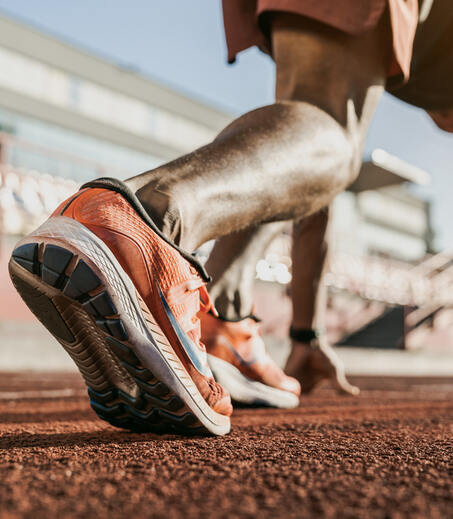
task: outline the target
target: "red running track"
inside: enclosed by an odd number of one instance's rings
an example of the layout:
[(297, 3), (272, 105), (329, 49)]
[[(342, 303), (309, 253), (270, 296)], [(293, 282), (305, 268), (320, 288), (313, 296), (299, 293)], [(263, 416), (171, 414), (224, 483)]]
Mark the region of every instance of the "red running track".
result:
[(0, 374), (0, 518), (154, 518), (280, 518), (443, 518), (453, 517), (453, 379), (354, 379), (364, 390), (359, 398), (340, 397), (328, 389), (322, 389), (304, 400), (297, 410), (239, 409), (234, 412), (232, 434), (223, 438), (187, 438), (130, 433), (114, 429), (100, 421), (89, 408), (84, 386), (77, 374)]

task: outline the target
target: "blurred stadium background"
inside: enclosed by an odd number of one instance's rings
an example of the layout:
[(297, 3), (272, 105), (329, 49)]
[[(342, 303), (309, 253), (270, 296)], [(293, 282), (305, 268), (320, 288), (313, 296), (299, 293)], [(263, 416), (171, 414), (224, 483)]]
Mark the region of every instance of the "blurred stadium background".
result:
[[(14, 292), (7, 273), (7, 264), (14, 242), (44, 220), (55, 207), (84, 181), (104, 175), (122, 178), (146, 170), (206, 143), (233, 118), (233, 114), (212, 107), (144, 77), (0, 14), (0, 329), (3, 344), (0, 359), (2, 369), (70, 366)], [(453, 252), (436, 250), (430, 202), (420, 197), (413, 185), (426, 185), (431, 181), (428, 173), (381, 149), (375, 149), (365, 157), (358, 181), (335, 200), (330, 235), (332, 250), (326, 281), (329, 287), (327, 331), (331, 340), (349, 361), (348, 371), (367, 371), (362, 358), (353, 352), (398, 351), (398, 357), (382, 357), (381, 371), (392, 371), (387, 359), (399, 359), (400, 365), (408, 365), (407, 352), (423, 352), (422, 363), (437, 358), (435, 372), (453, 375)], [(286, 293), (291, 278), (290, 237), (289, 231), (278, 238), (257, 265), (257, 312), (264, 320), (264, 332), (271, 342), (285, 340), (290, 317), (290, 303)]]

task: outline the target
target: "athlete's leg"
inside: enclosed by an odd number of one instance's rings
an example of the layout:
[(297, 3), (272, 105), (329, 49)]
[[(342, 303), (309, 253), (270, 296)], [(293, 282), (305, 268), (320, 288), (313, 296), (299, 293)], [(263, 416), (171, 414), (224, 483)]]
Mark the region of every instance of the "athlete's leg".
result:
[[(232, 320), (247, 316), (252, 308), (252, 290), (254, 279), (256, 261), (263, 253), (269, 242), (281, 229), (282, 224), (277, 222), (246, 229), (224, 237), (217, 241), (207, 266), (208, 270), (214, 278), (209, 290), (222, 317)], [(295, 258), (296, 280), (299, 284), (299, 272), (305, 272), (300, 284), (300, 290), (294, 289), (297, 293), (295, 303), (295, 325), (312, 328), (315, 313), (314, 308), (322, 306), (322, 289), (319, 283), (324, 257), (324, 234), (327, 221), (326, 213), (306, 218), (303, 223), (296, 225), (295, 232), (297, 241), (296, 248), (305, 247), (302, 258)], [(322, 377), (329, 376), (342, 382), (345, 389), (350, 389), (341, 374), (341, 366), (336, 362), (327, 345), (323, 342), (316, 353), (297, 357), (289, 366), (296, 368), (298, 379), (302, 368), (307, 381), (302, 378), (303, 387), (309, 389), (313, 387), (313, 380), (319, 378), (319, 369), (312, 360), (318, 358)], [(309, 82), (305, 76), (297, 74), (300, 62), (304, 60), (302, 54), (291, 59), (282, 52), (280, 61), (277, 53), (277, 98), (286, 101), (297, 101), (306, 97), (306, 86)], [(364, 103), (361, 116), (353, 130), (349, 129), (350, 135), (354, 135), (357, 147), (361, 148), (368, 124), (377, 96), (368, 91), (368, 102)], [(348, 101), (341, 94), (341, 89), (339, 95), (324, 96), (324, 106), (341, 121), (341, 104), (346, 108)], [(290, 41), (298, 37), (289, 29), (285, 34), (280, 35), (282, 49), (294, 49)], [(210, 323), (212, 329), (222, 328), (229, 325), (220, 323), (217, 327)], [(307, 373), (306, 366), (313, 366), (313, 373)], [(305, 347), (298, 347), (296, 352), (305, 352)], [(306, 234), (307, 242), (301, 245), (303, 239)], [(276, 37), (273, 46), (277, 47)]]
[(273, 56), (277, 66), (277, 102), (244, 115), (227, 127), (214, 142), (171, 163), (129, 180), (129, 184), (164, 231), (184, 248), (193, 249), (206, 241), (261, 223), (308, 216), (328, 205), (334, 196), (345, 188), (357, 173), (361, 159), (361, 144), (367, 124), (382, 91), (389, 59), (391, 40), (388, 36), (387, 20), (383, 20), (376, 28), (360, 36), (351, 37), (312, 21), (292, 15), (277, 14), (272, 24)]
[(324, 328), (325, 306), (325, 294), (321, 280), (325, 266), (328, 248), (327, 229), (329, 218), (329, 210), (326, 208), (311, 216), (294, 223), (293, 230), (292, 262), (293, 266), (291, 290), (293, 309), (292, 327), (296, 329), (320, 329)]
[[(343, 365), (328, 343), (324, 334), (327, 291), (322, 279), (323, 273), (325, 268), (328, 248), (327, 229), (330, 212), (326, 209), (294, 224), (292, 257), (293, 263), (293, 274), (291, 288), (292, 301), (293, 307), (291, 351), (285, 369), (286, 373), (298, 379), (302, 384), (302, 392), (310, 392), (316, 384), (325, 379), (330, 379), (340, 391), (356, 395), (359, 389), (350, 385), (345, 377)], [(319, 330), (320, 336), (310, 338), (309, 330)]]

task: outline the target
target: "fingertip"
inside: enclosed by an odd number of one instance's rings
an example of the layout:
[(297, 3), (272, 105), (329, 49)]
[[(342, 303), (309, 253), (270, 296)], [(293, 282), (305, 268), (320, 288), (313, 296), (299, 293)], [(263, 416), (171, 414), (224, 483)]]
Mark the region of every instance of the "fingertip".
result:
[(351, 386), (350, 392), (352, 396), (358, 396), (360, 394), (360, 390), (359, 388), (355, 386)]

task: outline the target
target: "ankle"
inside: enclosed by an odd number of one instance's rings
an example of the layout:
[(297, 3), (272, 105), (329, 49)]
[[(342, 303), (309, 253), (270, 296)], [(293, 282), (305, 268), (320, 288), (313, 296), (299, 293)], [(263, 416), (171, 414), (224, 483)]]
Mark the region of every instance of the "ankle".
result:
[(240, 321), (250, 316), (252, 312), (252, 304), (248, 305), (244, 299), (239, 297), (237, 292), (230, 295), (224, 291), (216, 292), (215, 287), (209, 290), (213, 301), (220, 318), (226, 321)]

